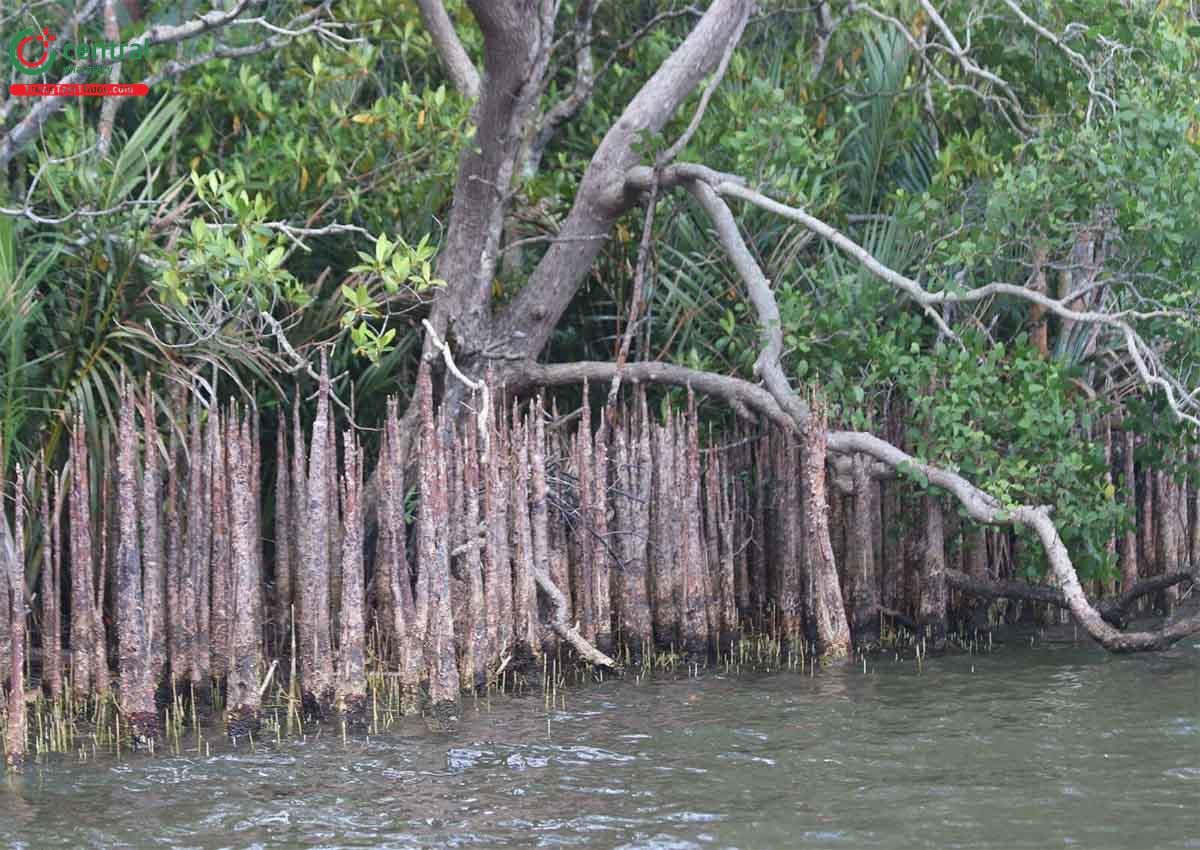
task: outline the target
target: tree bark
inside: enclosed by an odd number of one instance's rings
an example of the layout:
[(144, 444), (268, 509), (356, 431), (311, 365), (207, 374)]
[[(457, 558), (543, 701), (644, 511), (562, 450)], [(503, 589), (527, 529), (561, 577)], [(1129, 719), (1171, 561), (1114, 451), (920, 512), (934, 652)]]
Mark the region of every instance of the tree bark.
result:
[(621, 423), (615, 433), (615, 481), (618, 494), (615, 503), (617, 525), (622, 531), (619, 541), (622, 563), (616, 575), (617, 599), (620, 639), (634, 664), (641, 660), (644, 650), (653, 639), (647, 584), (647, 552), (649, 533), (649, 507), (651, 472), (649, 425), (643, 416), (635, 426), (628, 422)]
[[(509, 441), (515, 426), (504, 423), (504, 409), (501, 403), (488, 419), (487, 450), (483, 455), (480, 468), (480, 486), (484, 527), (483, 556), (484, 589), (489, 662), (499, 659), (516, 639), (527, 653), (531, 637), (531, 603), (533, 588), (531, 583), (525, 586), (515, 585), (509, 542)], [(501, 423), (499, 428), (495, 421), (498, 413)]]
[[(208, 644), (201, 645), (200, 613), (202, 571), (207, 575), (208, 563), (207, 551), (209, 530), (206, 524), (204, 507), (207, 502), (204, 483), (205, 473), (199, 418), (199, 402), (193, 399), (190, 412), (190, 425), (186, 451), (187, 463), (186, 493), (183, 508), (186, 519), (185, 563), (180, 576), (181, 634), (184, 643), (183, 652), (187, 665), (186, 673), (194, 685), (200, 682), (202, 666), (207, 665)], [(209, 601), (205, 595), (202, 603), (206, 607)]]
[(231, 411), (228, 417), (230, 427), (225, 446), (229, 461), (230, 549), (231, 564), (228, 573), (232, 583), (232, 625), (229, 643), (230, 657), (227, 678), (227, 721), (233, 734), (252, 733), (258, 729), (261, 704), (258, 676), (262, 664), (261, 639), (261, 606), (259, 561), (256, 551), (258, 544), (254, 507), (254, 490), (251, 483), (253, 453), (248, 423), (237, 411)]
[(517, 422), (514, 412), (511, 453), (513, 471), (511, 496), (509, 500), (509, 511), (513, 519), (515, 549), (513, 557), (514, 577), (516, 652), (530, 654), (541, 650), (538, 638), (536, 586), (534, 577), (535, 565), (535, 547), (530, 514), (531, 500), (529, 479), (530, 469), (529, 439), (526, 426)]
[(476, 420), (470, 418), (464, 422), (466, 439), (462, 446), (463, 452), (462, 487), (465, 510), (463, 515), (466, 538), (461, 545), (467, 547), (462, 562), (466, 575), (468, 598), (466, 629), (468, 643), (463, 655), (471, 664), (464, 663), (461, 675), (463, 686), (479, 688), (486, 686), (488, 670), (498, 638), (500, 609), (499, 598), (499, 586), (495, 588), (494, 605), (486, 605), (482, 551), (485, 545), (486, 529), (481, 540), (480, 511), (480, 467)]
[(153, 397), (147, 376), (143, 410), (144, 424), (144, 465), (141, 495), (141, 520), (143, 579), (142, 595), (145, 612), (146, 640), (150, 662), (150, 680), (155, 685), (162, 680), (166, 665), (166, 611), (165, 606), (166, 582), (165, 555), (162, 522), (162, 479), (159, 462), (158, 437)]
[(211, 415), (215, 423), (212, 442), (209, 446), (212, 538), (210, 580), (210, 668), (214, 679), (224, 678), (229, 671), (232, 654), (231, 637), (231, 619), (234, 602), (234, 588), (231, 516), (231, 502), (241, 497), (233, 489), (233, 464), (237, 449), (233, 444), (238, 440), (238, 424), (232, 409), (224, 415), (218, 410), (212, 411)]
[(878, 601), (872, 526), (872, 483), (867, 472), (866, 459), (861, 455), (854, 455), (852, 467), (854, 486), (849, 552), (851, 556), (847, 571), (848, 579), (847, 602), (851, 612), (851, 632), (857, 646), (877, 645), (880, 638), (880, 622), (877, 613)]
[(291, 521), (292, 494), (286, 422), (281, 409), (277, 421), (276, 444), (276, 469), (274, 503), (274, 567), (273, 628), (274, 642), (277, 654), (283, 654), (284, 648), (291, 645), (287, 638), (293, 600), (292, 581), (294, 537)]
[(595, 644), (601, 652), (610, 653), (613, 647), (611, 590), (608, 517), (608, 446), (606, 440), (607, 428), (600, 428), (593, 434), (593, 464), (591, 469), (593, 486), (592, 505), (592, 515), (589, 520), (592, 531), (592, 563), (593, 583), (592, 596), (594, 608)]
[(674, 491), (682, 500), (682, 508), (678, 514), (682, 541), (680, 562), (681, 618), (682, 649), (689, 655), (707, 659), (709, 631), (706, 608), (709, 595), (705, 575), (705, 542), (701, 529), (702, 509), (699, 490), (700, 480), (698, 435), (693, 408), (689, 406), (688, 414), (677, 421), (676, 444), (676, 483)]
[(1123, 475), (1121, 485), (1123, 491), (1128, 524), (1120, 542), (1121, 591), (1128, 591), (1138, 582), (1139, 574), (1137, 528), (1137, 490), (1134, 457), (1135, 439), (1133, 432), (1126, 427), (1122, 432), (1122, 463)]
[(17, 544), (22, 535), (19, 525), (24, 520), (20, 503), (24, 496), (23, 477), (18, 466), (16, 540), (8, 524), (6, 512), (3, 508), (4, 476), (0, 469), (0, 600), (7, 614), (9, 656), (8, 672), (7, 720), (5, 734), (6, 767), (11, 770), (18, 770), (24, 761), (27, 734), (24, 673), (25, 669), (26, 621), (25, 585), (23, 547)]
[(166, 493), (164, 504), (167, 525), (166, 564), (166, 605), (172, 616), (166, 618), (167, 660), (169, 675), (173, 681), (182, 682), (190, 666), (188, 649), (189, 643), (186, 634), (186, 610), (183, 604), (183, 586), (186, 560), (184, 544), (185, 535), (178, 503), (181, 485), (179, 478), (180, 453), (175, 431), (172, 427), (169, 446)]
[[(61, 542), (59, 513), (61, 506), (61, 494), (54, 476), (43, 468), (41, 487), (41, 522), (43, 530), (43, 563), (41, 581), (43, 666), (42, 671), (42, 685), (52, 701), (57, 701), (62, 695), (61, 579), (60, 575), (61, 555)], [(50, 491), (53, 487), (53, 509), (52, 513)], [(0, 629), (6, 625), (4, 618), (0, 618)], [(4, 656), (0, 650), (0, 660)]]
[(429, 674), (429, 694), (431, 707), (436, 717), (447, 719), (457, 715), (457, 703), (460, 684), (455, 648), (454, 629), (450, 594), (451, 590), (447, 531), (449, 512), (446, 456), (435, 424), (430, 393), (428, 366), (422, 369), (422, 392), (419, 537), (419, 571), (424, 575), (428, 596), (428, 616), (425, 643)]
[[(329, 710), (334, 694), (334, 685), (329, 604), (330, 556), (329, 525), (335, 506), (328, 505), (329, 456), (329, 379), (327, 359), (323, 357), (320, 389), (309, 449), (307, 481), (303, 491), (304, 510), (300, 516), (300, 560), (303, 576), (300, 589), (299, 648), (304, 699), (309, 710), (319, 714)], [(297, 451), (303, 451), (303, 443), (298, 440)]]
[(803, 489), (802, 498), (805, 540), (804, 551), (810, 598), (809, 606), (815, 620), (816, 648), (823, 662), (835, 661), (850, 655), (851, 639), (829, 533), (825, 470), (827, 445), (824, 412), (820, 405), (815, 405), (810, 416), (801, 428)]
[(70, 636), (72, 667), (71, 683), (75, 696), (84, 700), (90, 695), (96, 676), (93, 666), (98, 654), (96, 644), (94, 566), (94, 557), (92, 545), (89, 458), (82, 416), (77, 414), (71, 436), (71, 473), (70, 522), (71, 588), (72, 594)]
[(122, 401), (119, 418), (117, 468), (117, 507), (119, 514), (119, 534), (116, 553), (117, 585), (116, 613), (119, 648), (118, 658), (120, 679), (119, 702), (121, 712), (129, 723), (135, 740), (153, 735), (156, 722), (155, 695), (150, 655), (148, 650), (138, 515), (138, 434), (135, 422), (134, 388), (126, 384), (122, 389)]
[(342, 485), (343, 517), (342, 555), (342, 588), (340, 622), (341, 631), (338, 650), (337, 703), (338, 711), (358, 726), (366, 721), (366, 645), (362, 510), (361, 503), (363, 456), (352, 428), (343, 433), (344, 472)]
[(924, 552), (921, 575), (921, 597), (918, 619), (929, 651), (942, 652), (945, 648), (947, 630), (946, 623), (947, 596), (945, 579), (944, 524), (941, 504), (934, 495), (926, 495), (924, 502)]
[(422, 21), (455, 87), (466, 97), (470, 99), (478, 97), (480, 89), (480, 81), (479, 74), (458, 37), (453, 24), (440, 0), (418, 0), (418, 7)]
[(674, 574), (678, 564), (677, 545), (680, 539), (674, 528), (679, 516), (670, 509), (671, 496), (675, 489), (674, 444), (670, 436), (670, 425), (651, 425), (655, 452), (652, 463), (654, 474), (654, 498), (651, 506), (652, 520), (654, 528), (649, 566), (651, 571), (650, 584), (653, 595), (653, 631), (657, 645), (665, 647), (676, 643), (678, 622), (674, 596)]

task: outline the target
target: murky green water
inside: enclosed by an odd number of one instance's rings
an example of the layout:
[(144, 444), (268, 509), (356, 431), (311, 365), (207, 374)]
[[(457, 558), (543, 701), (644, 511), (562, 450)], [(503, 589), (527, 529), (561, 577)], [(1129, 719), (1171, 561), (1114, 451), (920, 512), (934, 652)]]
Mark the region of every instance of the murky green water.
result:
[(807, 678), (794, 673), (611, 683), (569, 691), (565, 709), (546, 715), (541, 698), (495, 700), (490, 710), (469, 711), (457, 735), (433, 735), (422, 724), (377, 739), (343, 742), (332, 737), (201, 757), (144, 757), (80, 765), (61, 760), (31, 769), (18, 785), (0, 791), (0, 846), (33, 848), (552, 847), (630, 848), (975, 847), (1200, 848), (1200, 647), (1193, 641), (1157, 657), (1113, 658), (1089, 648), (1047, 646), (928, 661), (920, 675), (912, 662), (878, 661), (864, 676), (861, 667)]

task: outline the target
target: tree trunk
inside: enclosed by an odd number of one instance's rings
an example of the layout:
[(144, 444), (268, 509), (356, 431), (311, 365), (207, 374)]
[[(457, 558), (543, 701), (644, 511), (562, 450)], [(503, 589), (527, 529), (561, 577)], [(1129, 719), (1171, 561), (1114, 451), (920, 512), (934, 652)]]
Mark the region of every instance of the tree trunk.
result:
[(356, 726), (366, 722), (366, 678), (365, 673), (366, 645), (363, 546), (363, 528), (361, 504), (363, 473), (363, 457), (352, 428), (343, 433), (344, 472), (342, 487), (343, 514), (342, 555), (342, 585), (337, 696), (338, 711)]
[[(1188, 556), (1189, 568), (1194, 572), (1200, 571), (1200, 473), (1193, 471), (1190, 478), (1188, 526)], [(1193, 448), (1191, 458), (1194, 470), (1195, 464), (1200, 463), (1200, 449)]]
[(530, 513), (531, 498), (529, 477), (530, 469), (529, 437), (526, 426), (517, 422), (514, 412), (510, 457), (513, 468), (512, 491), (509, 501), (509, 510), (513, 519), (515, 550), (513, 557), (514, 576), (516, 652), (520, 657), (541, 650), (537, 626), (538, 613), (534, 575), (536, 551)]
[(468, 598), (466, 625), (468, 645), (464, 647), (464, 658), (471, 663), (464, 663), (461, 673), (462, 684), (466, 687), (483, 688), (487, 683), (488, 668), (497, 642), (489, 638), (498, 638), (500, 606), (497, 591), (494, 605), (486, 605), (482, 553), (485, 543), (481, 538), (480, 515), (480, 468), (476, 420), (469, 419), (465, 422), (466, 438), (463, 448), (462, 488), (465, 510), (463, 514), (465, 533), (462, 545), (467, 547), (462, 562), (466, 575)]
[[(404, 714), (416, 713), (420, 708), (420, 684), (424, 669), (423, 620), (418, 616), (407, 552), (407, 527), (405, 509), (404, 469), (400, 448), (400, 423), (395, 400), (389, 400), (384, 442), (380, 462), (380, 479), (383, 489), (380, 505), (380, 554), (377, 560), (377, 583), (380, 617), (384, 624), (384, 633), (392, 643), (400, 669), (401, 709)], [(420, 592), (423, 601), (425, 591), (421, 587)]]
[(615, 437), (617, 499), (615, 503), (617, 527), (623, 531), (618, 540), (622, 563), (616, 575), (618, 613), (620, 637), (632, 662), (637, 664), (653, 638), (647, 582), (647, 558), (650, 524), (649, 500), (651, 495), (652, 477), (650, 450), (650, 426), (644, 414), (635, 425), (628, 422), (621, 423), (616, 430)]
[[(1184, 547), (1184, 534), (1186, 527), (1185, 514), (1181, 515), (1181, 488), (1171, 472), (1164, 470), (1155, 475), (1155, 514), (1158, 521), (1158, 532), (1156, 536), (1157, 573), (1173, 572), (1182, 566)], [(1178, 598), (1178, 586), (1174, 585), (1161, 591), (1158, 598), (1158, 606), (1165, 616), (1173, 615)]]
[(134, 389), (127, 385), (122, 388), (122, 403), (119, 418), (117, 468), (117, 506), (119, 513), (119, 533), (116, 552), (117, 582), (116, 614), (119, 648), (118, 658), (120, 679), (119, 702), (121, 713), (129, 723), (135, 740), (153, 736), (156, 723), (155, 692), (148, 649), (138, 517), (138, 434), (135, 422)]
[(186, 559), (184, 545), (185, 533), (181, 519), (182, 512), (179, 508), (179, 498), (181, 483), (179, 478), (180, 457), (175, 428), (172, 428), (169, 446), (166, 493), (164, 507), (167, 525), (166, 564), (166, 606), (171, 615), (166, 618), (167, 662), (171, 679), (181, 683), (190, 668), (189, 639), (186, 633), (186, 609), (183, 604), (183, 588)]
[[(530, 484), (532, 493), (529, 508), (531, 527), (534, 577), (540, 574), (550, 575), (561, 590), (565, 587), (560, 582), (561, 577), (555, 574), (549, 537), (548, 498), (545, 464), (544, 408), (539, 396), (533, 404), (526, 431), (532, 447), (530, 460), (531, 472)], [(565, 603), (569, 609), (570, 603), (568, 598)]]
[(699, 491), (700, 481), (698, 434), (693, 410), (689, 409), (687, 416), (677, 420), (676, 445), (676, 495), (683, 503), (678, 515), (682, 542), (680, 564), (682, 648), (689, 655), (707, 659), (709, 629), (706, 611), (709, 594), (706, 581), (705, 554), (706, 543), (702, 535), (702, 510)]
[[(498, 660), (514, 641), (521, 645), (521, 651), (527, 655), (532, 638), (532, 618), (537, 616), (531, 575), (525, 572), (515, 584), (509, 541), (509, 442), (516, 424), (505, 423), (504, 408), (501, 404), (489, 414), (487, 448), (480, 471), (484, 522), (483, 561), (485, 604), (489, 661)], [(501, 425), (495, 424), (498, 414)]]
[(753, 554), (750, 583), (750, 602), (753, 621), (761, 629), (764, 625), (769, 587), (770, 561), (769, 537), (767, 528), (768, 508), (768, 479), (770, 475), (770, 448), (769, 431), (761, 432), (753, 450), (755, 454), (753, 512), (753, 527), (755, 531), (752, 544)]
[(678, 518), (669, 507), (675, 486), (674, 445), (668, 425), (651, 425), (655, 453), (652, 464), (654, 475), (654, 498), (651, 505), (653, 528), (652, 549), (648, 564), (651, 570), (650, 585), (653, 595), (652, 615), (654, 636), (657, 645), (664, 647), (674, 644), (677, 639), (677, 620), (674, 596), (674, 574), (678, 566), (676, 522)]
[(281, 409), (277, 421), (276, 446), (276, 471), (274, 501), (274, 566), (273, 631), (275, 652), (282, 655), (291, 644), (287, 637), (291, 618), (292, 594), (293, 547), (295, 543), (291, 521), (292, 495), (286, 422)]
[(920, 605), (917, 622), (922, 626), (928, 651), (939, 652), (945, 650), (947, 594), (945, 579), (944, 527), (942, 506), (935, 496), (927, 495), (924, 500), (925, 518), (924, 553), (922, 563)]
[(24, 761), (27, 734), (24, 673), (26, 636), (25, 585), (23, 551), (23, 510), (21, 506), (24, 496), (23, 475), (18, 466), (16, 495), (17, 501), (16, 535), (10, 530), (3, 505), (4, 481), (3, 470), (0, 470), (0, 606), (6, 609), (8, 630), (8, 677), (7, 720), (5, 734), (6, 766), (11, 770), (18, 770)]
[(82, 416), (77, 414), (71, 436), (71, 494), (70, 499), (71, 611), (70, 636), (72, 667), (71, 684), (76, 697), (87, 699), (96, 680), (96, 672), (93, 667), (98, 654), (96, 645), (94, 565), (94, 557), (92, 545), (89, 458)]
[(1158, 524), (1154, 504), (1155, 482), (1156, 474), (1147, 464), (1140, 474), (1139, 503), (1137, 526), (1139, 546), (1139, 572), (1142, 577), (1150, 576), (1158, 573), (1157, 552), (1157, 530)]
[(150, 681), (156, 687), (163, 677), (166, 665), (166, 611), (165, 607), (166, 579), (164, 542), (162, 523), (162, 479), (159, 462), (158, 435), (153, 397), (147, 377), (143, 411), (144, 423), (144, 466), (141, 495), (141, 520), (143, 579), (142, 592), (146, 626), (145, 637), (150, 664)]
[[(0, 695), (1, 697), (10, 672), (11, 652), (11, 608), (9, 602), (9, 575), (6, 549), (0, 548)], [(4, 469), (0, 467), (0, 523), (6, 523), (7, 515), (4, 511), (4, 493), (3, 486), (6, 486)], [(0, 530), (1, 538), (4, 530)], [(1, 548), (4, 541), (0, 540)]]
[(231, 534), (229, 574), (233, 596), (232, 625), (230, 636), (231, 657), (227, 677), (227, 719), (231, 734), (252, 733), (258, 729), (261, 704), (258, 676), (262, 660), (260, 639), (262, 615), (261, 606), (259, 560), (255, 550), (259, 544), (255, 520), (254, 489), (249, 478), (258, 471), (253, 468), (253, 453), (248, 424), (238, 412), (231, 411), (228, 418), (230, 427), (225, 447), (229, 462), (230, 530)]
[(231, 538), (231, 500), (241, 498), (232, 488), (233, 460), (236, 450), (234, 443), (239, 439), (237, 422), (232, 409), (223, 416), (219, 410), (213, 410), (210, 415), (215, 423), (212, 442), (209, 447), (212, 537), (211, 553), (210, 668), (214, 679), (224, 678), (229, 671), (231, 656), (230, 630), (233, 605), (233, 558)]
[(578, 502), (579, 515), (574, 530), (575, 551), (578, 555), (574, 559), (571, 585), (573, 590), (574, 620), (582, 636), (588, 641), (594, 643), (596, 632), (594, 594), (595, 585), (593, 560), (594, 550), (592, 534), (593, 466), (590, 411), (586, 403), (587, 389), (585, 385), (584, 390), (585, 403), (583, 416), (572, 442), (577, 478)]
[(198, 642), (198, 619), (200, 570), (198, 553), (201, 547), (204, 492), (204, 464), (202, 460), (198, 402), (193, 398), (189, 417), (190, 422), (185, 453), (187, 460), (187, 475), (182, 491), (181, 514), (186, 518), (182, 557), (178, 578), (180, 612), (179, 616), (180, 656), (186, 666), (179, 671), (180, 676), (185, 675), (193, 685), (198, 684), (201, 647)]
[(854, 486), (849, 547), (851, 555), (847, 570), (848, 578), (847, 599), (851, 613), (851, 630), (856, 646), (876, 646), (880, 638), (880, 621), (878, 611), (877, 582), (874, 554), (872, 523), (872, 483), (867, 471), (866, 458), (859, 453), (852, 458), (852, 473)]
[(592, 482), (593, 486), (591, 526), (592, 530), (592, 557), (594, 618), (596, 635), (594, 643), (600, 651), (607, 654), (612, 652), (613, 640), (611, 585), (608, 518), (608, 447), (606, 435), (609, 429), (601, 428), (594, 433), (593, 451)]
[(329, 456), (329, 381), (327, 361), (323, 357), (321, 383), (309, 450), (307, 483), (304, 489), (305, 510), (300, 516), (300, 547), (299, 554), (303, 577), (300, 590), (299, 645), (301, 676), (306, 707), (316, 714), (325, 713), (331, 705), (334, 694), (334, 686), (329, 607), (330, 557), (329, 526), (335, 507), (328, 504)]
[(809, 588), (809, 605), (815, 624), (817, 651), (824, 663), (846, 658), (850, 652), (851, 638), (830, 539), (826, 490), (826, 422), (823, 410), (815, 404), (812, 414), (801, 430), (803, 487), (802, 498), (805, 537), (804, 555)]
[[(776, 511), (777, 538), (781, 544), (774, 568), (777, 589), (778, 627), (786, 642), (796, 642), (802, 633), (804, 602), (803, 560), (806, 542), (804, 536), (804, 486), (796, 470), (804, 462), (797, 463), (798, 446), (791, 432), (777, 432), (774, 479), (779, 493)], [(826, 533), (828, 534), (828, 512), (824, 512)]]
[[(43, 563), (41, 581), (43, 666), (42, 671), (42, 684), (51, 700), (56, 702), (62, 695), (61, 580), (60, 576), (61, 554), (61, 541), (59, 515), (62, 497), (54, 475), (43, 472), (41, 486), (41, 522), (43, 530)], [(50, 491), (53, 486), (54, 511), (50, 509), (51, 502)], [(6, 625), (5, 619), (0, 616), (0, 629)], [(0, 660), (4, 656), (0, 650)]]
[(460, 685), (455, 649), (453, 620), (450, 595), (450, 578), (447, 530), (449, 510), (446, 459), (434, 420), (428, 370), (427, 366), (422, 370), (421, 387), (422, 409), (421, 421), (419, 545), (419, 569), (426, 577), (428, 600), (428, 623), (425, 640), (429, 671), (429, 696), (435, 717), (446, 719), (457, 715), (457, 702)]
[(1122, 432), (1122, 463), (1123, 475), (1121, 484), (1128, 520), (1128, 524), (1120, 542), (1120, 556), (1121, 590), (1126, 593), (1137, 583), (1139, 576), (1137, 525), (1137, 483), (1134, 460), (1135, 438), (1133, 432), (1126, 427)]

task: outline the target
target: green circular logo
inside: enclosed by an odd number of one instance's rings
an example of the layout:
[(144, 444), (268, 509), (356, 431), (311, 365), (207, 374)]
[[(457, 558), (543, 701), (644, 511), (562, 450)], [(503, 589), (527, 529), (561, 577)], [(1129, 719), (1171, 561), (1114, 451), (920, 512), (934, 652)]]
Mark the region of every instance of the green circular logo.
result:
[(19, 31), (12, 39), (10, 45), (10, 56), (13, 67), (18, 71), (27, 75), (41, 75), (49, 70), (49, 61), (52, 55), (50, 44), (57, 39), (46, 29), (40, 31), (33, 29)]

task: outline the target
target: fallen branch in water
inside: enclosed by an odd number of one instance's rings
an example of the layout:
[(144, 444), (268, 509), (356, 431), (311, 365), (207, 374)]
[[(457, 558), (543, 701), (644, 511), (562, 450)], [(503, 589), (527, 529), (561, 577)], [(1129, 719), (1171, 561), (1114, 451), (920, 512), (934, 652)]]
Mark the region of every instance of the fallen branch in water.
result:
[[(945, 573), (947, 584), (965, 593), (989, 599), (1014, 599), (1052, 605), (1070, 611), (1070, 605), (1061, 589), (1050, 586), (1011, 581), (987, 581), (973, 578), (957, 570), (947, 569)], [(1119, 628), (1124, 628), (1129, 622), (1128, 609), (1141, 597), (1186, 581), (1197, 582), (1197, 577), (1187, 572), (1176, 572), (1143, 580), (1128, 591), (1117, 596), (1103, 599), (1093, 604), (1104, 621)]]
[(569, 625), (567, 618), (568, 607), (563, 593), (544, 571), (535, 568), (534, 575), (538, 587), (549, 598), (554, 609), (554, 614), (549, 623), (550, 628), (561, 638), (571, 645), (581, 657), (592, 664), (616, 670), (620, 667), (613, 659), (597, 649), (582, 636), (574, 626)]

